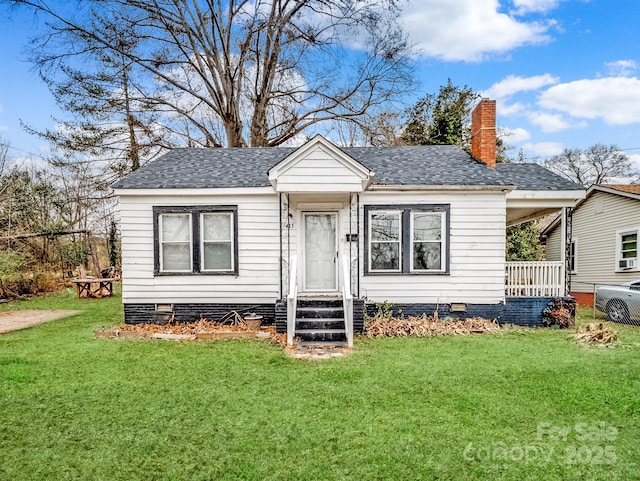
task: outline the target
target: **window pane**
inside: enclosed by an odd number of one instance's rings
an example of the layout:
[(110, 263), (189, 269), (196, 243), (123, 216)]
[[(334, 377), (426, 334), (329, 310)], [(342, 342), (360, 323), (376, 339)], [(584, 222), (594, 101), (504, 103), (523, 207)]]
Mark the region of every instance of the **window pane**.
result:
[(208, 242), (204, 244), (203, 269), (206, 270), (232, 270), (232, 251), (230, 242), (220, 243), (214, 243)]
[(232, 217), (231, 214), (225, 213), (210, 213), (206, 214), (203, 214), (203, 241), (218, 240), (231, 240), (232, 236), (231, 231), (232, 233), (231, 221)]
[(399, 229), (400, 227), (400, 213), (375, 213), (371, 215), (371, 241), (396, 241), (400, 239)]
[(371, 242), (371, 270), (392, 270), (397, 271), (400, 269), (399, 250), (399, 243), (395, 242), (391, 243), (381, 243)]
[(190, 240), (190, 214), (165, 214), (161, 216), (162, 232), (162, 242), (186, 241)]
[(413, 214), (413, 240), (417, 241), (430, 240), (441, 240), (441, 222), (442, 216), (438, 213), (422, 213), (418, 212)]
[(622, 241), (622, 258), (624, 259), (633, 258), (637, 258), (637, 233), (632, 234), (621, 235)]
[(438, 242), (415, 242), (413, 245), (413, 270), (442, 270), (441, 257), (441, 244)]
[(162, 245), (162, 269), (165, 271), (191, 271), (191, 254), (190, 243), (168, 243)]

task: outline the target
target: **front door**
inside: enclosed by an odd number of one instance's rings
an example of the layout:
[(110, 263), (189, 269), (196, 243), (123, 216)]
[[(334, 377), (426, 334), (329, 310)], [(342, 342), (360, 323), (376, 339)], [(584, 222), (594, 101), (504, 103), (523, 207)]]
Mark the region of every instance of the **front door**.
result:
[(303, 213), (304, 223), (304, 272), (303, 276), (304, 282), (304, 291), (310, 292), (337, 291), (337, 213), (333, 212), (325, 213)]

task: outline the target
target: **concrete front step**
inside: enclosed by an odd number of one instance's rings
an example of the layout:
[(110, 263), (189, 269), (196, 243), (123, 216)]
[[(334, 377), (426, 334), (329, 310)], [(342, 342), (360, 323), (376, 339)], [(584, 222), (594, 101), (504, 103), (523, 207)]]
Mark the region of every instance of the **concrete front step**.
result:
[(345, 329), (344, 318), (328, 318), (330, 319), (322, 318), (324, 319), (316, 318), (302, 318), (296, 319), (296, 330), (314, 330), (337, 329)]
[(325, 343), (346, 342), (346, 336), (343, 305), (340, 299), (324, 298), (326, 299), (301, 299), (298, 303), (296, 313), (296, 320), (295, 335), (299, 342), (323, 342)]
[(307, 307), (298, 307), (296, 312), (297, 318), (309, 319), (318, 318), (344, 318), (344, 310), (342, 306), (338, 307), (313, 307), (309, 306)]
[(343, 307), (343, 303), (342, 299), (334, 298), (313, 299), (311, 298), (300, 298), (300, 296), (297, 300), (297, 308), (304, 308), (311, 307), (315, 308), (322, 307), (329, 307), (336, 308)]
[(334, 348), (347, 347), (347, 342), (345, 341), (298, 341), (298, 345), (302, 347), (318, 349), (327, 348)]
[(314, 329), (296, 329), (295, 336), (301, 341), (323, 341), (327, 342), (344, 341), (346, 340), (346, 333), (345, 329), (322, 329), (318, 330)]

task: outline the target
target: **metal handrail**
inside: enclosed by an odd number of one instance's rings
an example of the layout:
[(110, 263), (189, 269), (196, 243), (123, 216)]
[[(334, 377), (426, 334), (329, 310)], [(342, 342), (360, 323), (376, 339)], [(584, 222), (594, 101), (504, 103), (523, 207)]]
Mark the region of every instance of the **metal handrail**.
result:
[(291, 262), (289, 266), (289, 290), (287, 296), (287, 346), (292, 346), (295, 333), (295, 324), (297, 305), (297, 284), (296, 280), (297, 264), (297, 260), (296, 256), (291, 256)]
[(347, 255), (342, 255), (342, 285), (343, 305), (345, 326), (345, 330), (347, 341), (347, 346), (351, 348), (353, 345), (353, 297), (351, 292), (350, 279), (350, 264)]

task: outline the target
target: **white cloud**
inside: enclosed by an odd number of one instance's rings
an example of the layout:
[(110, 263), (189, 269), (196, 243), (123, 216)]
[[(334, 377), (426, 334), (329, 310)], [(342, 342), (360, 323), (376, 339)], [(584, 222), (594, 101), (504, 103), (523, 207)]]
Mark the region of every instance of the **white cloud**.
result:
[(524, 114), (531, 111), (531, 107), (519, 101), (511, 104), (507, 103), (512, 96), (520, 93), (534, 91), (546, 86), (558, 83), (559, 79), (553, 75), (547, 74), (526, 77), (510, 75), (501, 80), (482, 92), (482, 96), (497, 100), (497, 109), (501, 116), (510, 116)]
[(634, 73), (638, 69), (638, 65), (636, 61), (632, 60), (619, 60), (615, 61), (609, 62), (604, 63), (610, 77), (624, 77), (629, 76)]
[(561, 143), (553, 142), (540, 142), (538, 143), (528, 143), (523, 145), (522, 148), (527, 151), (529, 151), (538, 156), (548, 157), (560, 154), (563, 151), (564, 147)]
[(421, 55), (448, 61), (479, 61), (489, 56), (506, 53), (521, 46), (548, 42), (550, 38), (547, 33), (551, 23), (518, 21), (513, 15), (500, 12), (499, 0), (420, 0), (409, 4), (406, 8), (403, 17), (404, 25), (411, 41), (415, 43)]
[(609, 77), (598, 79), (586, 79), (554, 85), (540, 95), (538, 102), (542, 107), (566, 113), (577, 118), (593, 119), (600, 118), (607, 124), (616, 125), (622, 125), (640, 122), (640, 80), (634, 77)]
[(532, 111), (527, 114), (527, 116), (530, 122), (535, 125), (539, 126), (542, 131), (547, 133), (565, 130), (571, 127), (571, 123), (566, 120), (562, 115), (558, 114), (539, 111)]
[(544, 86), (557, 84), (560, 79), (548, 73), (529, 77), (524, 77), (512, 75), (507, 76), (502, 80), (494, 84), (488, 89), (481, 94), (493, 99), (506, 99), (517, 93), (527, 91), (538, 90)]
[(633, 164), (636, 170), (640, 171), (640, 154), (627, 154), (627, 155)]
[[(8, 130), (8, 126), (3, 124), (0, 124), (0, 132)], [(0, 115), (3, 111), (3, 107), (1, 103), (0, 106)]]
[(32, 171), (32, 172), (37, 171), (46, 170), (49, 166), (48, 162), (40, 157), (32, 157), (21, 156), (17, 157), (10, 157), (8, 165), (9, 169), (16, 168), (23, 170)]
[(517, 127), (513, 129), (506, 127), (501, 128), (501, 133), (505, 141), (509, 144), (515, 144), (524, 142), (530, 140), (531, 136), (529, 132), (525, 129)]
[(512, 0), (517, 13), (521, 14), (533, 12), (539, 12), (541, 13), (549, 11), (555, 8), (558, 4), (558, 0)]

